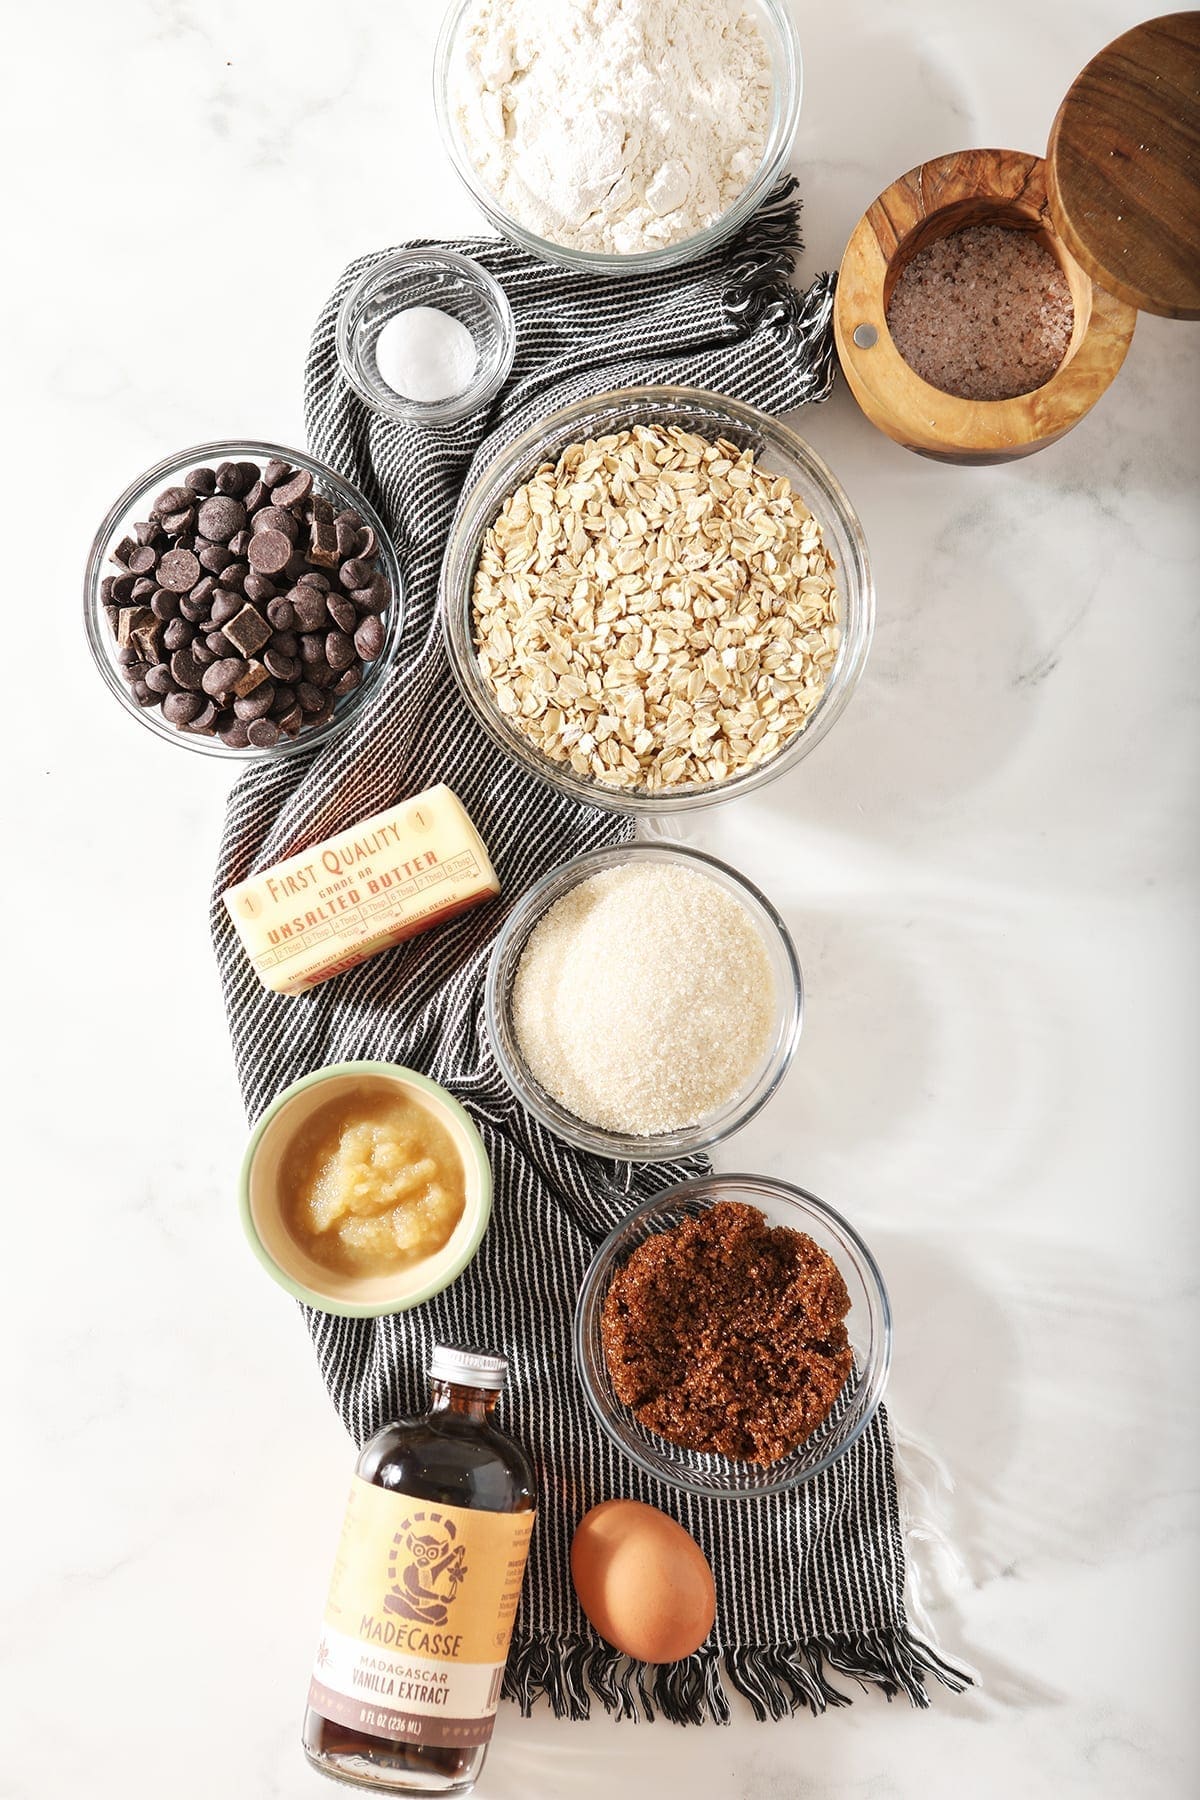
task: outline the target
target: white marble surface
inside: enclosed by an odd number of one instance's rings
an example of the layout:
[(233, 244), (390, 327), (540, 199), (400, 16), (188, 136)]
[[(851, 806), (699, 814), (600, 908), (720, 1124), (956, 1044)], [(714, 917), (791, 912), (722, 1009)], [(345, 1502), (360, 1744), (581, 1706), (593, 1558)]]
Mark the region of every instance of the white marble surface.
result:
[[(844, 393), (799, 423), (855, 498), (874, 552), (881, 616), (871, 668), (830, 742), (759, 800), (698, 818), (690, 835), (742, 865), (788, 913), (810, 981), (809, 1025), (787, 1089), (728, 1159), (795, 1177), (850, 1213), (879, 1252), (897, 1306), (894, 1418), (937, 1450), (956, 1483), (933, 1502), (955, 1551), (921, 1558), (940, 1641), (979, 1668), (981, 1687), (924, 1715), (869, 1697), (823, 1719), (695, 1731), (503, 1717), (479, 1799), (910, 1800), (1171, 1798), (1194, 1790), (1196, 1747), (1196, 566), (1197, 328), (1146, 319), (1104, 407), (1050, 453), (1001, 470), (941, 469), (890, 446)], [(78, 619), (78, 581), (90, 533), (116, 488), (180, 445), (241, 432), (300, 441), (300, 373), (310, 322), (345, 259), (402, 236), (473, 228), (435, 140), (426, 73), (439, 9), (431, 0), (266, 7), (225, 0), (51, 0), (6, 18), (4, 350), (5, 682), (9, 715), (8, 962), (4, 1402), (6, 1556), (1, 1795), (26, 1800), (310, 1796), (323, 1791), (296, 1748), (298, 1718), (350, 1457), (292, 1305), (267, 1283), (240, 1239), (231, 1182), (244, 1131), (204, 923), (225, 771), (154, 741), (121, 714), (89, 668)], [(1092, 51), (1139, 15), (1129, 0), (1021, 0), (991, 9), (950, 0), (800, 4), (809, 86), (794, 162), (807, 196), (808, 271), (833, 263), (864, 204), (910, 163), (970, 143), (1040, 149), (1062, 91)], [(28, 543), (16, 514), (40, 465), (56, 498)]]

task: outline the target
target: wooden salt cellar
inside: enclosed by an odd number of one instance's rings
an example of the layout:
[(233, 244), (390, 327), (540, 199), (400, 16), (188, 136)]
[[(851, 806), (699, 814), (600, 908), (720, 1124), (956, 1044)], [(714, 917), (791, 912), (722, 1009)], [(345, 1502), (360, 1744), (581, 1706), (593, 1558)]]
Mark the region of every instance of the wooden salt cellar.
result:
[[(1047, 159), (1014, 151), (978, 149), (941, 157), (909, 171), (875, 200), (854, 230), (842, 261), (834, 310), (835, 338), (845, 377), (867, 417), (898, 444), (937, 460), (969, 464), (999, 463), (1043, 449), (1079, 423), (1114, 380), (1129, 347), (1139, 308), (1174, 317), (1200, 318), (1200, 12), (1152, 20), (1119, 38), (1088, 65), (1071, 88), (1055, 120)], [(1030, 230), (1063, 267), (1074, 306), (1074, 326), (1064, 361), (1045, 384), (1028, 394), (1000, 401), (967, 400), (930, 386), (903, 360), (888, 331), (886, 310), (897, 282), (912, 256), (934, 240), (978, 223)]]

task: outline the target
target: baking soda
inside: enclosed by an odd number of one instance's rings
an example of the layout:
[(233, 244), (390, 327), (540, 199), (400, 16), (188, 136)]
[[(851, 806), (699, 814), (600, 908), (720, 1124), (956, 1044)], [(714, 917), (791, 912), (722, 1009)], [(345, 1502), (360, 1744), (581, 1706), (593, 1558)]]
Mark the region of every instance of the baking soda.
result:
[(403, 399), (429, 404), (453, 398), (465, 392), (475, 372), (478, 358), (474, 338), (466, 325), (437, 307), (415, 306), (400, 312), (384, 324), (375, 343), (375, 359), (379, 375), (389, 388)]

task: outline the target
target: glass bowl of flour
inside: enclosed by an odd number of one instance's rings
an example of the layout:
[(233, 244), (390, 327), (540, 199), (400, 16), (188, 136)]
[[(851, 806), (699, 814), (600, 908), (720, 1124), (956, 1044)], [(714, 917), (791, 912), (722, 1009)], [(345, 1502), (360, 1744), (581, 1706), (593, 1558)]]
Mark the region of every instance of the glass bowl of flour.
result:
[(762, 203), (787, 163), (802, 102), (802, 65), (798, 37), (786, 0), (625, 0), (618, 12), (608, 0), (451, 0), (435, 50), (434, 95), (442, 138), (457, 173), (496, 229), (530, 252), (561, 265), (608, 273), (644, 272), (689, 263), (738, 230)]

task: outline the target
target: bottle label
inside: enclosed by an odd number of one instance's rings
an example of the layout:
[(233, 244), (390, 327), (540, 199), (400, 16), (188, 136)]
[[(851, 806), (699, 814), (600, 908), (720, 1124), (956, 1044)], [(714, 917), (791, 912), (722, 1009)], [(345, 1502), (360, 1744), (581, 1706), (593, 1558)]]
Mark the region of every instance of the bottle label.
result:
[(309, 1706), (331, 1721), (375, 1737), (442, 1748), (476, 1746), (490, 1740), (535, 1514), (494, 1513), (441, 1505), (386, 1490), (355, 1476), (351, 1488), (309, 1692)]

